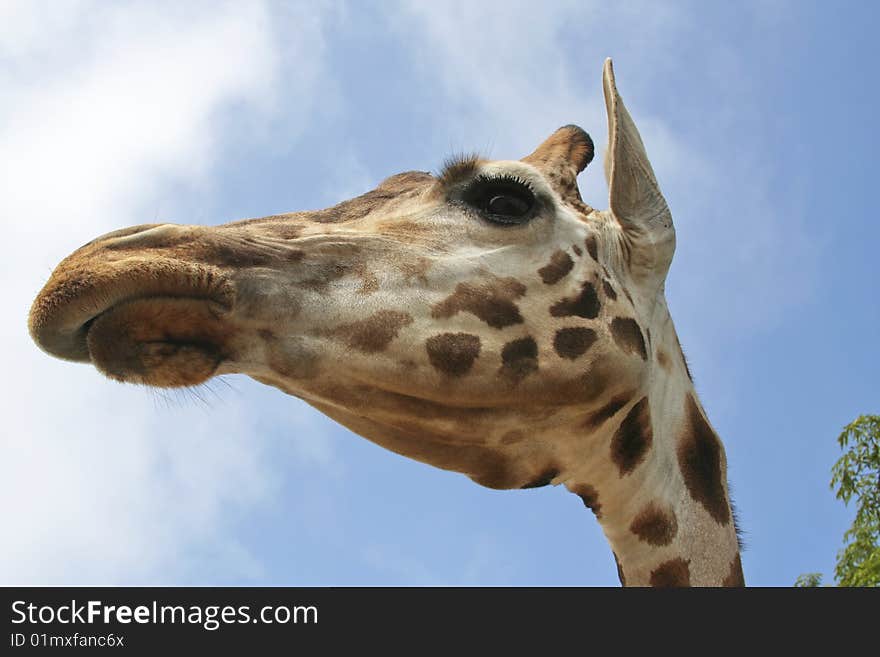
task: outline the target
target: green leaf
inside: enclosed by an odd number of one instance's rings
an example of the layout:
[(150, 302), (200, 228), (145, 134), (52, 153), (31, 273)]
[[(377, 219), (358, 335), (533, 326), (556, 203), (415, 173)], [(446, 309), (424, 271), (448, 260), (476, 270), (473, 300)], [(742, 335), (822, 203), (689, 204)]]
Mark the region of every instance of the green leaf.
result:
[[(831, 489), (835, 489), (836, 497), (848, 505), (851, 500), (856, 499), (856, 514), (852, 525), (844, 534), (844, 547), (838, 552), (835, 570), (835, 578), (839, 586), (880, 586), (880, 415), (861, 416), (845, 427), (837, 440), (841, 448), (847, 450), (832, 467)], [(810, 573), (799, 577), (795, 586), (810, 586), (811, 577), (818, 574)]]
[(794, 584), (795, 587), (817, 587), (821, 586), (822, 578), (822, 573), (806, 573), (800, 575), (797, 579)]

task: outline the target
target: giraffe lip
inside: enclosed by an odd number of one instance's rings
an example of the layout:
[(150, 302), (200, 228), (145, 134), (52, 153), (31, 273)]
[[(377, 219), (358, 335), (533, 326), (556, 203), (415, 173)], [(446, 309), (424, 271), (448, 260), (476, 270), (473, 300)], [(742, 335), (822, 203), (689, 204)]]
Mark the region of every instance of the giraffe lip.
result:
[(204, 298), (172, 297), (159, 296), (127, 300), (108, 309), (84, 325), (86, 346), (92, 363), (101, 372), (112, 379), (161, 387), (173, 387), (197, 385), (211, 377), (222, 360), (226, 357), (227, 342), (232, 330), (212, 301)]

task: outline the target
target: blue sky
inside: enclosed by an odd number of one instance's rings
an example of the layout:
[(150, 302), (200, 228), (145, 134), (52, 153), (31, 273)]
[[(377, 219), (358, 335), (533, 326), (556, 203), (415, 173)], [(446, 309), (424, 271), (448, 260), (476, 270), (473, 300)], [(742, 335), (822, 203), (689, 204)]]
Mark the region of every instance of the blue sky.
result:
[[(576, 497), (559, 488), (491, 492), (463, 477), (406, 460), (353, 435), (299, 401), (238, 375), (194, 393), (163, 393), (106, 382), (92, 368), (49, 359), (29, 341), (24, 320), (31, 301), (59, 259), (94, 236), (127, 225), (157, 221), (208, 224), (332, 204), (371, 188), (387, 175), (408, 169), (435, 170), (453, 152), (476, 150), (496, 158), (520, 158), (560, 125), (577, 122), (601, 145), (607, 139), (600, 78), (603, 58), (613, 56), (619, 87), (643, 137), (677, 224), (678, 246), (666, 294), (704, 405), (727, 448), (731, 482), (748, 546), (742, 560), (750, 585), (789, 585), (803, 571), (830, 573), (852, 513), (834, 498), (827, 484), (840, 428), (860, 413), (879, 413), (876, 380), (878, 365), (877, 245), (880, 231), (874, 217), (878, 50), (873, 29), (880, 17), (873, 3), (510, 2), (106, 3), (82, 2), (5, 2), (0, 7), (0, 206), (8, 253), (0, 265), (6, 301), (2, 332), (9, 375), (2, 385), (6, 422), (0, 462), (0, 514), (4, 519), (1, 583), (337, 585), (487, 584), (617, 585), (613, 559), (598, 525)], [(582, 194), (594, 206), (607, 206), (601, 166), (593, 165), (579, 177)]]

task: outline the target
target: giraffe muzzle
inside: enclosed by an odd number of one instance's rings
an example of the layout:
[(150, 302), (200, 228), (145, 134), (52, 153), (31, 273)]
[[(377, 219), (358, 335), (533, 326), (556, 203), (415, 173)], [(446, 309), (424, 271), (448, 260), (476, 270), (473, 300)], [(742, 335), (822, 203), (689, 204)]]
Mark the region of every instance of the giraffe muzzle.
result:
[(197, 385), (211, 378), (224, 358), (232, 329), (216, 312), (209, 301), (202, 299), (155, 297), (122, 302), (92, 320), (87, 328), (86, 341), (91, 361), (100, 372), (115, 380), (161, 387), (175, 387)]
[[(93, 242), (71, 255), (58, 266), (33, 303), (29, 317), (29, 330), (34, 341), (47, 353), (66, 360), (94, 363), (100, 371), (115, 379), (163, 386), (192, 385), (214, 369), (222, 356), (227, 322), (223, 320), (233, 308), (234, 290), (226, 275), (210, 265), (138, 254), (112, 259), (106, 258), (108, 252)], [(181, 364), (192, 368), (193, 375), (185, 376), (179, 372)]]

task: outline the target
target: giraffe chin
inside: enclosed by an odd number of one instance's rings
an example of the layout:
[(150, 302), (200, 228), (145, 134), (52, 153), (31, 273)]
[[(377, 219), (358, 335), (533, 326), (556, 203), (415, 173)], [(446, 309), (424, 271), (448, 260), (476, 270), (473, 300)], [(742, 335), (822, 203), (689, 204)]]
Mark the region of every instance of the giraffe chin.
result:
[(94, 319), (89, 325), (86, 340), (91, 361), (100, 372), (115, 380), (159, 387), (181, 387), (197, 385), (211, 378), (226, 355), (225, 351), (230, 331), (218, 318), (207, 299), (157, 297), (132, 300), (114, 306)]

